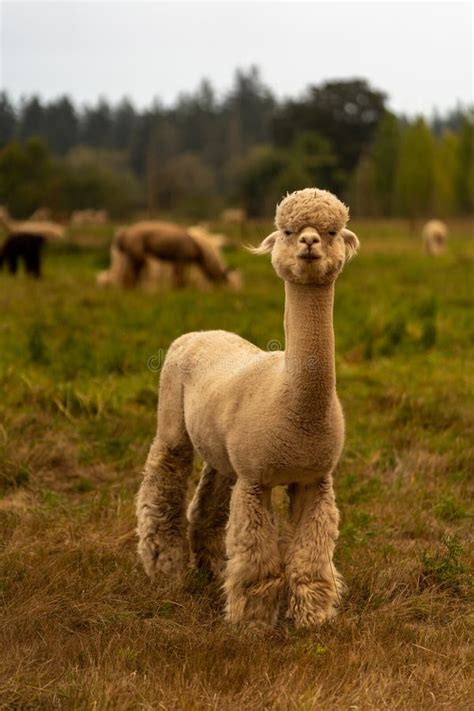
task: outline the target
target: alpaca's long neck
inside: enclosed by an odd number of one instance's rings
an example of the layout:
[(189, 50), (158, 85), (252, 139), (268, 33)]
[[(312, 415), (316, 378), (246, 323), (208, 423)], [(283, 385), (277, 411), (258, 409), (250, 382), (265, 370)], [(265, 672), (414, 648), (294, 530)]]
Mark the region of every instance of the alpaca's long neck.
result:
[(301, 285), (286, 281), (285, 323), (285, 357), (286, 385), (293, 404), (302, 408), (316, 406), (321, 414), (333, 403), (336, 380), (333, 320), (334, 284), (325, 286)]

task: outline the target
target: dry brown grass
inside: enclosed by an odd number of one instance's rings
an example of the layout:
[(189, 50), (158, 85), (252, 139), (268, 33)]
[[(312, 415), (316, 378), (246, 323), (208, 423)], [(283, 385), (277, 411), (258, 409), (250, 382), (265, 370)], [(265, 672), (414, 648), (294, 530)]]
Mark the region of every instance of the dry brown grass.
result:
[(3, 606), (0, 631), (2, 651), (0, 694), (1, 708), (87, 708), (110, 709), (149, 708), (182, 709), (351, 709), (468, 709), (470, 701), (469, 678), (469, 618), (465, 597), (423, 582), (412, 552), (417, 543), (401, 535), (403, 521), (394, 529), (397, 511), (392, 507), (382, 556), (377, 543), (343, 563), (350, 591), (337, 621), (316, 632), (296, 632), (282, 623), (276, 631), (259, 638), (228, 627), (222, 620), (219, 591), (190, 578), (187, 592), (174, 595), (154, 588), (137, 565), (130, 525), (134, 515), (129, 495), (115, 494), (106, 502), (97, 497), (82, 511), (79, 502), (42, 505), (20, 493), (4, 499), (1, 514), (7, 529), (8, 544), (2, 558)]

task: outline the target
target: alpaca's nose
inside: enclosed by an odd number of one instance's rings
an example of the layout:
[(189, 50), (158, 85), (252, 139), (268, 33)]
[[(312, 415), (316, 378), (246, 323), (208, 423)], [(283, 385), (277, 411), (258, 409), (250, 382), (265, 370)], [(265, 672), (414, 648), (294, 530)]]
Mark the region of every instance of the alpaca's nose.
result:
[(300, 235), (299, 240), (300, 243), (305, 244), (310, 248), (312, 246), (316, 244), (320, 244), (321, 240), (320, 237), (316, 231), (305, 231)]

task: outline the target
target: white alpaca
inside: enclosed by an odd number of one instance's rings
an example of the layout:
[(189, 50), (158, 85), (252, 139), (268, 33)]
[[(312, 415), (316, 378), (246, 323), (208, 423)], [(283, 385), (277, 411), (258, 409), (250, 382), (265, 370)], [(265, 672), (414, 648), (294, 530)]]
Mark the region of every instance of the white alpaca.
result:
[(221, 219), (224, 223), (231, 224), (242, 224), (246, 222), (247, 216), (246, 209), (238, 207), (236, 208), (228, 208), (222, 211), (221, 215)]
[(107, 211), (103, 209), (85, 209), (83, 210), (76, 210), (72, 212), (70, 219), (70, 224), (76, 226), (82, 226), (91, 225), (91, 226), (108, 224), (109, 216)]
[(424, 226), (422, 232), (422, 239), (425, 251), (427, 254), (435, 256), (445, 253), (448, 230), (446, 224), (439, 220), (429, 220)]
[[(285, 351), (265, 352), (235, 334), (222, 331), (190, 333), (177, 339), (170, 348), (161, 373), (157, 434), (151, 447), (137, 501), (139, 553), (147, 573), (157, 580), (179, 581), (186, 569), (188, 556), (187, 522), (185, 513), (186, 487), (195, 452), (205, 461), (200, 482), (188, 510), (189, 540), (195, 564), (224, 579), (227, 619), (233, 622), (273, 624), (277, 617), (282, 587), (286, 584), (288, 595), (288, 616), (298, 626), (317, 625), (334, 615), (342, 583), (332, 561), (338, 530), (338, 512), (333, 494), (332, 475), (341, 453), (344, 439), (343, 413), (336, 393), (333, 318), (334, 283), (345, 263), (358, 249), (358, 238), (346, 228), (348, 209), (332, 194), (313, 188), (289, 194), (276, 209), (276, 231), (266, 238), (256, 253), (271, 252), (274, 269), (285, 282)], [(289, 497), (289, 532), (284, 550), (280, 548), (272, 513), (271, 492), (276, 485), (286, 485)]]

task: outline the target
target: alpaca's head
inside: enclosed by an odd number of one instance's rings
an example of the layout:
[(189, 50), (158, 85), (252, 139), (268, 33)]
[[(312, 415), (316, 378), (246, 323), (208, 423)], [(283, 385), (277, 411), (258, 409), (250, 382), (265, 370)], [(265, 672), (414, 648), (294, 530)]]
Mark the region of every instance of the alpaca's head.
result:
[(286, 281), (303, 284), (328, 284), (334, 281), (346, 262), (356, 253), (359, 247), (359, 241), (355, 234), (345, 227), (349, 218), (348, 208), (328, 191), (309, 188), (288, 194), (277, 207), (275, 223), (278, 230), (267, 237), (255, 251), (257, 253), (271, 252), (273, 265), (278, 275)]

